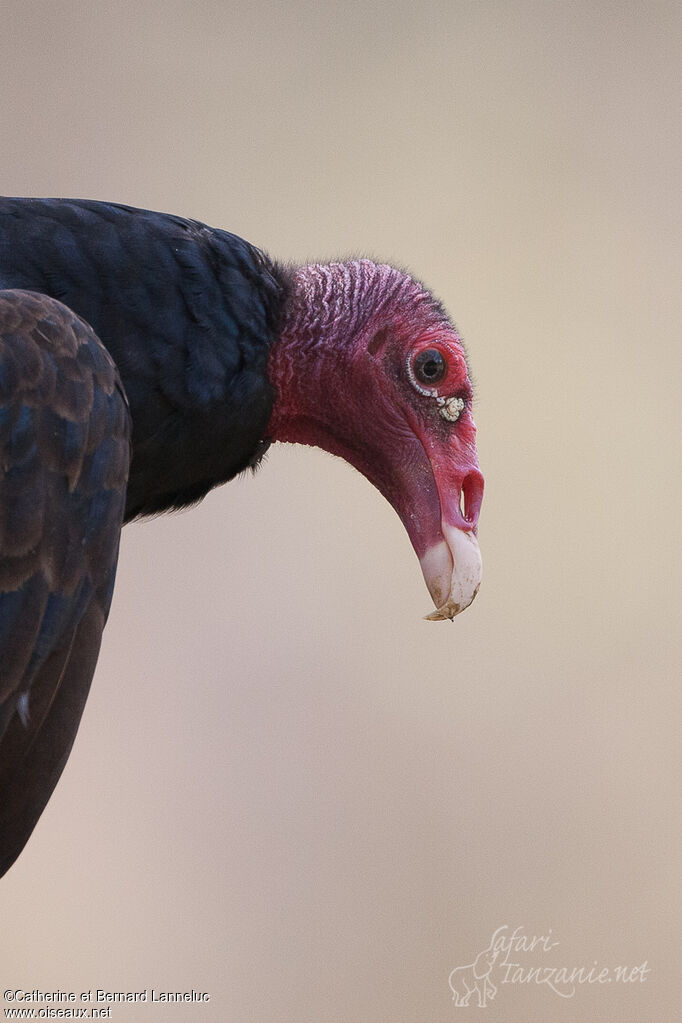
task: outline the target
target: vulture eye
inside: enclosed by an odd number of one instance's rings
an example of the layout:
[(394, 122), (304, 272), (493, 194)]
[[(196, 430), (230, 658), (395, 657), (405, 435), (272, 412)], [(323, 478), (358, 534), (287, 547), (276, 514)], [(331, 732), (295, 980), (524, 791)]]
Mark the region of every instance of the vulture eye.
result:
[(429, 385), (434, 385), (440, 382), (444, 377), (447, 370), (447, 366), (445, 358), (439, 350), (434, 348), (429, 348), (418, 353), (413, 362), (414, 371), (415, 375), (420, 382)]

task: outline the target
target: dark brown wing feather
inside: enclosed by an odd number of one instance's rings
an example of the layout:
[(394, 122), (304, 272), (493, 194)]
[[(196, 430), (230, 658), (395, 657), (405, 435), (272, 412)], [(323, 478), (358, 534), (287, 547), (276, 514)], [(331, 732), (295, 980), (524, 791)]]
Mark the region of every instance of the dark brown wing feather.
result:
[(27, 841), (58, 780), (74, 740), (93, 673), (112, 594), (130, 456), (130, 426), (127, 405), (114, 364), (90, 327), (62, 304), (43, 295), (21, 291), (0, 291), (0, 875), (9, 868)]

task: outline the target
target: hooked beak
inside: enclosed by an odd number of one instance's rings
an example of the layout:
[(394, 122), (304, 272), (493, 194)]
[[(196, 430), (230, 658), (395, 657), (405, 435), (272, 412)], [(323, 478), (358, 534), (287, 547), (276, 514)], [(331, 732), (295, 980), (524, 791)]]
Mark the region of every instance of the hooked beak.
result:
[[(408, 480), (403, 477), (404, 490), (394, 504), (407, 530), (420, 562), (426, 583), (436, 608), (426, 619), (432, 621), (450, 620), (470, 605), (478, 592), (482, 576), (482, 561), (477, 536), (477, 525), (483, 494), (484, 482), (478, 466), (474, 442), (445, 449), (421, 436), (421, 463)], [(413, 460), (413, 470), (417, 468)]]
[(478, 591), (482, 576), (482, 561), (478, 541), (474, 532), (443, 524), (442, 528), (445, 538), (427, 549), (420, 561), (426, 583), (437, 609), (425, 616), (426, 620), (433, 621), (450, 620), (471, 604)]

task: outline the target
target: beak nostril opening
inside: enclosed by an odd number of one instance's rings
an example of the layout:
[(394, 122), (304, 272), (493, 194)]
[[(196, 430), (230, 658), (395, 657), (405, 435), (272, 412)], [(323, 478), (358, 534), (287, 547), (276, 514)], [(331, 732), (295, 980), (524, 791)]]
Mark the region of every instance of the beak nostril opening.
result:
[(482, 502), (483, 492), (483, 476), (478, 472), (471, 472), (466, 476), (462, 482), (460, 497), (460, 506), (462, 514), (466, 521), (475, 527), (477, 523)]

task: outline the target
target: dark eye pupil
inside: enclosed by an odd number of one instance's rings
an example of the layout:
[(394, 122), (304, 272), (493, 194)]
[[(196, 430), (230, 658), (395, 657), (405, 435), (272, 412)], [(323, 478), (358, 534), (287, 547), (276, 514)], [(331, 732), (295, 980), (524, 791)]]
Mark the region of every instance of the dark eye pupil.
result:
[(414, 361), (414, 368), (416, 376), (422, 383), (433, 384), (438, 382), (444, 377), (446, 369), (446, 362), (441, 352), (436, 349), (426, 349), (418, 354)]

